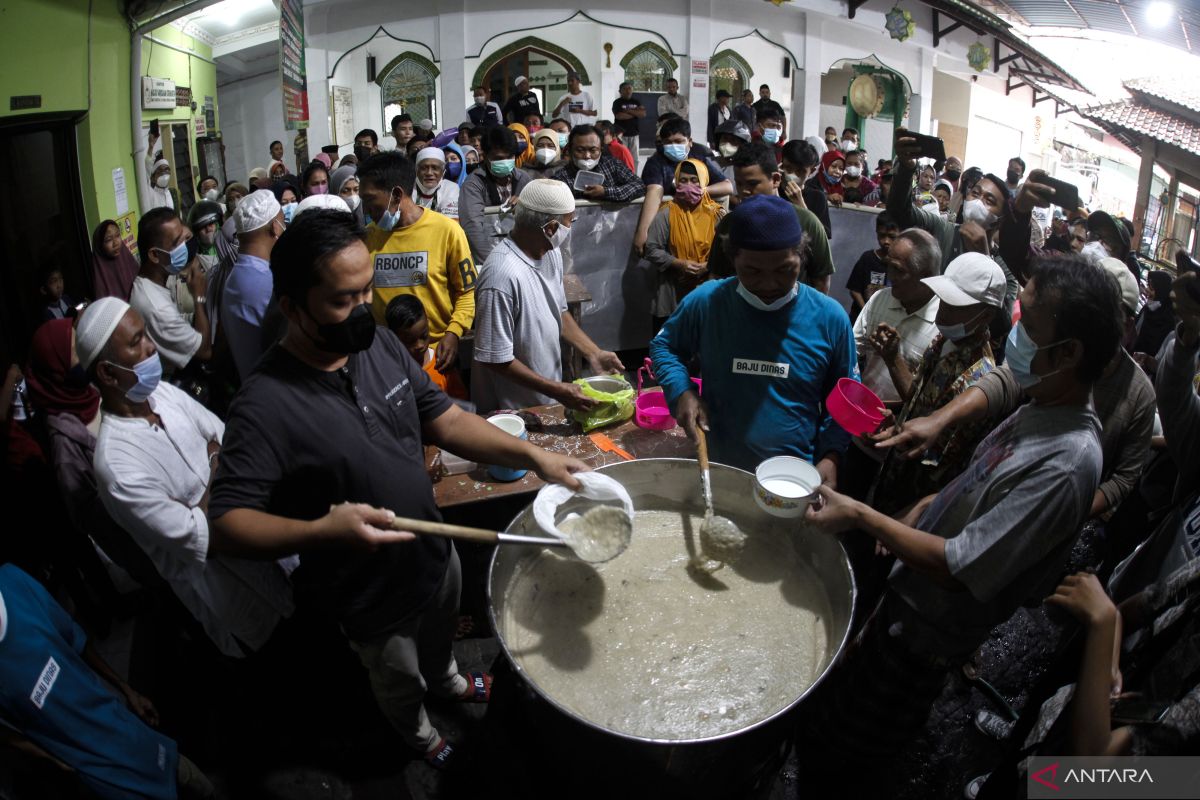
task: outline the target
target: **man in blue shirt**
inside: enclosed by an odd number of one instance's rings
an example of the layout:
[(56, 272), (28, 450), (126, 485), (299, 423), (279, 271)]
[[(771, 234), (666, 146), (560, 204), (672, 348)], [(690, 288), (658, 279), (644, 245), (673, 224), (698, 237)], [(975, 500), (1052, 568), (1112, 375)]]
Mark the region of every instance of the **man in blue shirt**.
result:
[[(0, 741), (11, 742), (27, 753), (49, 758), (75, 771), (88, 790), (103, 800), (198, 798), (214, 796), (213, 787), (195, 765), (179, 754), (175, 742), (147, 726), (158, 722), (154, 706), (117, 676), (87, 641), (86, 635), (36, 580), (12, 564), (0, 566)], [(124, 696), (126, 704), (100, 681), (102, 675)]]
[(243, 198), (233, 213), (240, 249), (220, 298), (220, 318), (240, 379), (245, 381), (269, 343), (264, 342), (263, 323), (273, 291), (273, 282), (269, 266), (270, 254), (275, 242), (283, 233), (285, 226), (280, 205), (271, 191), (255, 191)]
[[(851, 437), (826, 414), (822, 403), (840, 377), (858, 378), (855, 343), (848, 316), (837, 302), (801, 282), (805, 266), (805, 237), (792, 205), (778, 196), (755, 195), (744, 200), (730, 216), (729, 233), (736, 277), (705, 283), (686, 297), (649, 346), (655, 371), (677, 420), (693, 438), (697, 424), (707, 432), (714, 461), (749, 470), (771, 456), (792, 455), (814, 462), (826, 484), (836, 486), (838, 463)], [(703, 402), (695, 391), (685, 364), (698, 357), (705, 389)]]

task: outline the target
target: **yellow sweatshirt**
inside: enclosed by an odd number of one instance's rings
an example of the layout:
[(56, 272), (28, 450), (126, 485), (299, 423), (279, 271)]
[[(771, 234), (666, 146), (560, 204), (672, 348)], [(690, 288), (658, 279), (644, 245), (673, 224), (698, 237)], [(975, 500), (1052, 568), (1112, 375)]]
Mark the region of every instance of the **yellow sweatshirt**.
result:
[(380, 325), (384, 325), (387, 305), (392, 298), (403, 293), (415, 295), (423, 304), (428, 318), (432, 343), (440, 342), (447, 330), (460, 336), (472, 327), (475, 309), (474, 290), (477, 278), (465, 233), (457, 222), (435, 211), (426, 209), (414, 224), (388, 232), (379, 229), (373, 224), (368, 227), (367, 245), (370, 250), (375, 274), (373, 313)]

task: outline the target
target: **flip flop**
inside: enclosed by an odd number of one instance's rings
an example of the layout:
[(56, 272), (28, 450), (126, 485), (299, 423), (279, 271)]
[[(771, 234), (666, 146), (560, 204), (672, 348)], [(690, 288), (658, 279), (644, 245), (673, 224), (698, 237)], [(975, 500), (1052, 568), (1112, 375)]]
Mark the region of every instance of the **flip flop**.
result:
[(459, 702), (482, 703), (489, 702), (494, 677), (488, 673), (475, 671), (465, 674), (469, 687), (469, 694), (458, 697)]
[(442, 736), (434, 748), (425, 753), (424, 759), (430, 766), (439, 771), (448, 770), (453, 763), (456, 751), (453, 745), (446, 739)]

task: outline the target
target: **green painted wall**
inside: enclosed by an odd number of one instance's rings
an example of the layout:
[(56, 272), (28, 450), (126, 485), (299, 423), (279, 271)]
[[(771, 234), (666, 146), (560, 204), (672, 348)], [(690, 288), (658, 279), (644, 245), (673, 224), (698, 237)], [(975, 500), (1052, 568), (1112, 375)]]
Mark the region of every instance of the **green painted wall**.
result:
[[(89, 231), (103, 219), (115, 216), (116, 206), (111, 170), (122, 166), (127, 178), (131, 209), (136, 211), (137, 205), (131, 149), (129, 80), (130, 34), (117, 0), (96, 0), (92, 3), (90, 62), (88, 0), (56, 0), (52, 4), (35, 0), (5, 0), (0, 6), (0, 118), (52, 112), (77, 112), (84, 116), (76, 130), (81, 176), (81, 193)], [(10, 95), (41, 94), (42, 107), (16, 113), (8, 109)], [(89, 109), (89, 80), (91, 84), (91, 100)]]
[(147, 125), (150, 118), (158, 118), (161, 124), (187, 121), (189, 125), (193, 165), (197, 181), (201, 173), (199, 156), (195, 146), (195, 119), (204, 117), (204, 101), (206, 96), (214, 98), (216, 120), (219, 131), (220, 115), (216, 89), (216, 65), (204, 60), (212, 57), (211, 47), (199, 40), (184, 34), (175, 27), (168, 25), (150, 32), (153, 38), (192, 52), (195, 56), (165, 47), (148, 39), (142, 43), (142, 76), (172, 79), (178, 87), (189, 87), (197, 107), (195, 112), (183, 106), (170, 110), (143, 110), (143, 120)]

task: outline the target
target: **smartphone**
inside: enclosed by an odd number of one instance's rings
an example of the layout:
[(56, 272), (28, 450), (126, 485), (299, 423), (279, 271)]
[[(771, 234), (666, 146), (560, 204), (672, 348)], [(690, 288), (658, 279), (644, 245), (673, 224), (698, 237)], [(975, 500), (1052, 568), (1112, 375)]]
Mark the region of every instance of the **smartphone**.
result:
[(1137, 724), (1154, 724), (1160, 722), (1165, 716), (1172, 704), (1165, 702), (1148, 700), (1143, 698), (1125, 698), (1117, 701), (1111, 712), (1112, 722), (1124, 725)]
[(916, 140), (921, 149), (918, 154), (918, 158), (931, 158), (937, 163), (944, 163), (946, 159), (944, 141), (940, 138), (934, 136), (922, 134), (914, 132), (909, 132), (905, 135)]
[(1052, 203), (1068, 211), (1076, 211), (1081, 205), (1077, 186), (1051, 177), (1046, 176), (1039, 182), (1054, 189), (1054, 193)]
[(159, 120), (157, 118), (150, 120), (149, 130), (151, 135), (157, 138), (160, 134)]

